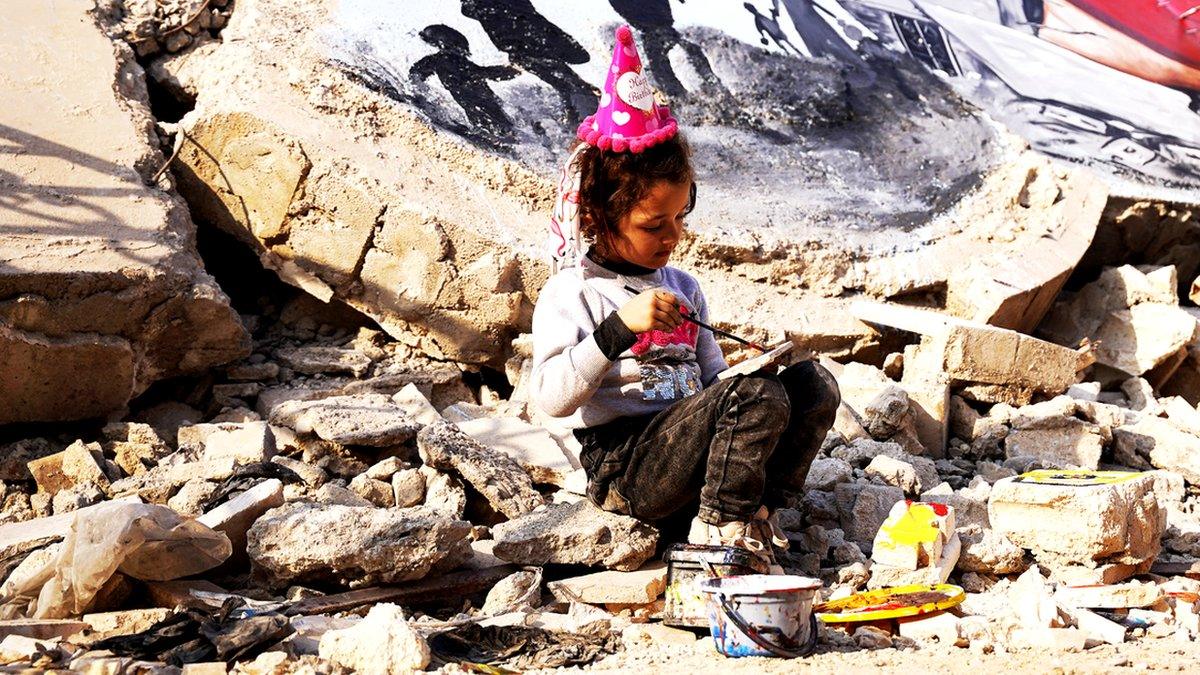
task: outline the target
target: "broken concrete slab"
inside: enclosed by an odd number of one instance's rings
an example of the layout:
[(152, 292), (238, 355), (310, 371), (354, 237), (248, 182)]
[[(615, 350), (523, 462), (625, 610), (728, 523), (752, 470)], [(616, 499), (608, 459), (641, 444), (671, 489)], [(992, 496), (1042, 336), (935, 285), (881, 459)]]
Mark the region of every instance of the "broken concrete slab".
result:
[(155, 624), (171, 616), (174, 608), (148, 608), (86, 614), (82, 616), (82, 622), (86, 623), (88, 627), (94, 636), (101, 639), (122, 635), (131, 635), (145, 631)]
[(1112, 429), (1114, 452), (1120, 459), (1130, 462), (1144, 461), (1156, 468), (1169, 470), (1180, 474), (1191, 484), (1200, 484), (1200, 438), (1182, 430), (1167, 420), (1151, 416), (1144, 416), (1132, 424), (1128, 424)]
[(232, 547), (231, 561), (235, 563), (244, 561), (247, 542), (247, 533), (254, 522), (270, 509), (280, 506), (284, 503), (283, 484), (277, 479), (268, 479), (198, 517), (197, 521), (218, 532), (224, 533), (230, 540)]
[(567, 477), (576, 469), (554, 437), (546, 430), (515, 417), (487, 417), (456, 423), (461, 430), (484, 446), (512, 458), (527, 472), (534, 483), (566, 487)]
[(1060, 611), (1066, 614), (1080, 631), (1090, 638), (1096, 640), (1110, 644), (1121, 644), (1125, 642), (1126, 632), (1126, 627), (1087, 609), (1075, 607), (1060, 607)]
[(1119, 584), (1079, 586), (1059, 585), (1055, 592), (1055, 600), (1062, 606), (1091, 609), (1111, 609), (1149, 607), (1160, 601), (1165, 595), (1159, 584), (1131, 581)]
[(323, 440), (344, 445), (354, 445), (374, 447), (386, 447), (400, 444), (412, 438), (422, 426), (406, 413), (387, 396), (380, 394), (360, 394), (358, 395), (336, 396), (309, 401), (289, 401), (276, 406), (270, 413), (270, 424), (286, 426), (301, 434), (312, 433)]
[(461, 481), (455, 477), (427, 466), (423, 466), (418, 469), (425, 478), (425, 503), (427, 508), (451, 518), (462, 518), (465, 511), (467, 497), (465, 489)]
[(542, 568), (518, 571), (501, 580), (489, 590), (480, 611), (484, 616), (495, 616), (515, 612), (528, 612), (541, 605)]
[(426, 395), (413, 383), (408, 383), (401, 390), (392, 396), (392, 401), (412, 418), (422, 425), (428, 425), (443, 419)]
[(18, 48), (6, 32), (2, 50), (9, 101), (0, 116), (10, 148), (0, 191), (10, 197), (0, 209), (0, 219), (14, 227), (0, 242), (0, 361), (6, 365), (0, 380), (0, 423), (100, 418), (119, 409), (157, 380), (204, 371), (249, 353), (249, 338), (224, 294), (204, 271), (194, 247), (194, 226), (178, 194), (148, 180), (162, 163), (141, 70), (126, 43), (109, 39), (93, 14), (94, 4), (76, 0), (53, 8), (33, 2), (21, 5), (22, 30), (37, 31), (45, 40)]
[(194, 453), (199, 459), (217, 461), (227, 459), (233, 460), (237, 464), (246, 464), (270, 460), (276, 453), (275, 441), (272, 431), (265, 421), (237, 423), (202, 424), (180, 427), (177, 433), (177, 444), (182, 451)]
[(313, 375), (318, 374), (337, 374), (344, 373), (359, 377), (366, 374), (372, 363), (371, 359), (361, 352), (351, 349), (310, 345), (303, 346), (289, 346), (276, 350), (275, 357), (284, 365), (297, 372)]
[(1147, 570), (1160, 550), (1160, 539), (1166, 525), (1166, 509), (1161, 507), (1154, 492), (1155, 479), (1150, 473), (1104, 472), (1095, 477), (1084, 475), (1077, 478), (1053, 472), (1034, 472), (998, 481), (992, 488), (988, 506), (989, 518), (994, 529), (1025, 549), (1032, 551), (1039, 564), (1046, 565), (1060, 578), (1068, 578), (1072, 567), (1082, 568), (1081, 572), (1100, 569), (1106, 565), (1123, 565), (1130, 574), (1143, 567)]
[(559, 602), (583, 602), (596, 605), (611, 603), (634, 604), (645, 604), (655, 601), (663, 592), (666, 585), (666, 565), (660, 561), (655, 561), (635, 571), (625, 572), (610, 570), (549, 582), (547, 588)]
[(16, 635), (39, 640), (53, 640), (77, 634), (87, 629), (90, 625), (85, 621), (66, 619), (16, 619), (0, 620), (0, 639), (6, 638), (11, 635)]
[(494, 527), (493, 536), (496, 541), (493, 551), (495, 556), (508, 562), (524, 565), (543, 565), (548, 563), (598, 565), (623, 571), (634, 571), (653, 556), (659, 533), (654, 527), (630, 517), (603, 511), (585, 500), (574, 504), (552, 504)]
[(477, 490), (486, 497), (494, 509), (511, 519), (527, 513), (544, 503), (544, 499), (533, 487), (529, 476), (516, 461), (508, 456), (485, 447), (447, 420), (424, 427), (417, 436), (418, 451), (426, 466), (436, 469), (451, 470), (460, 475)]
[(374, 584), (416, 580), (428, 574), (437, 564), (462, 562), (449, 560), (470, 531), (470, 523), (445, 518), (425, 509), (382, 509), (301, 502), (292, 502), (268, 511), (253, 524), (247, 535), (247, 550), (255, 570), (270, 584), (280, 587), (295, 583), (333, 581), (357, 588)]
[(1012, 331), (931, 311), (896, 305), (858, 301), (853, 304), (852, 311), (856, 317), (865, 322), (896, 328), (923, 335), (914, 363), (905, 365), (926, 371), (946, 373), (952, 384), (1000, 385), (1007, 387), (1025, 387), (1038, 391), (1055, 394), (1061, 393), (1076, 381), (1076, 373), (1081, 367), (1081, 355), (1073, 350)]
[(1120, 311), (1112, 312), (1096, 331), (1093, 337), (1097, 344), (1095, 351), (1097, 363), (1117, 371), (1126, 376), (1137, 376), (1147, 373), (1194, 341), (1197, 328), (1197, 320), (1179, 307), (1145, 303)]

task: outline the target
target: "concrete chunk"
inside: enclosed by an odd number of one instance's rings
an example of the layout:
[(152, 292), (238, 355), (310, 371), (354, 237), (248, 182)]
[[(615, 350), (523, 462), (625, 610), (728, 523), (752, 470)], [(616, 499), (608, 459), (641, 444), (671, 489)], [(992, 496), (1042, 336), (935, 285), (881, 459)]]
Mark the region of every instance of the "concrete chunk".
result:
[(459, 547), (470, 530), (470, 523), (445, 518), (425, 509), (382, 509), (301, 502), (292, 502), (271, 510), (258, 519), (248, 531), (248, 552), (255, 569), (274, 586), (284, 586), (297, 583), (331, 581), (356, 587), (415, 580), (424, 577), (437, 565), (457, 564), (468, 555)]
[(277, 479), (269, 479), (258, 484), (234, 498), (197, 517), (197, 521), (216, 531), (221, 532), (228, 536), (232, 545), (233, 557), (244, 559), (246, 547), (246, 534), (255, 521), (270, 509), (282, 505), (284, 501), (282, 482)]
[(488, 417), (456, 423), (461, 430), (484, 446), (514, 459), (529, 475), (535, 483), (566, 487), (567, 476), (575, 469), (559, 444), (549, 432), (515, 417)]
[(497, 558), (520, 565), (543, 565), (548, 563), (598, 565), (625, 571), (634, 571), (653, 556), (659, 532), (653, 527), (630, 517), (603, 511), (585, 500), (574, 504), (551, 504), (523, 516), (498, 525), (492, 530), (496, 543), (492, 552)]
[(297, 400), (284, 402), (270, 412), (270, 423), (292, 428), (299, 434), (311, 433), (324, 440), (344, 445), (355, 445), (373, 447), (386, 447), (400, 444), (412, 438), (422, 426), (406, 413), (387, 396), (379, 394), (357, 394), (359, 395), (336, 396), (310, 401)]
[(533, 487), (529, 475), (512, 458), (483, 446), (450, 422), (442, 421), (421, 429), (417, 439), (419, 453), (426, 465), (434, 469), (451, 470), (457, 473), (488, 499), (493, 508), (511, 519), (527, 513), (543, 503), (544, 499)]
[(1031, 550), (1039, 563), (1066, 572), (1073, 566), (1094, 570), (1110, 564), (1127, 566), (1129, 573), (1140, 567), (1148, 568), (1160, 550), (1160, 540), (1166, 524), (1166, 509), (1161, 507), (1154, 492), (1155, 477), (1149, 473), (1105, 472), (1078, 476), (1046, 471), (1001, 480), (992, 486), (988, 509), (992, 526), (1021, 547)]
[(372, 607), (365, 618), (349, 628), (328, 631), (320, 638), (319, 647), (320, 657), (350, 671), (367, 675), (389, 675), (422, 671), (429, 664), (431, 656), (430, 649), (424, 638), (409, 626), (400, 607), (389, 603), (381, 603)]
[(550, 582), (546, 588), (561, 602), (583, 602), (596, 605), (609, 603), (642, 604), (653, 602), (662, 594), (666, 584), (666, 565), (658, 560), (632, 572), (623, 572), (611, 570)]
[(874, 538), (871, 559), (876, 563), (913, 570), (935, 564), (942, 555), (942, 550), (954, 534), (955, 521), (953, 508), (940, 504), (931, 504), (902, 501), (895, 504)]

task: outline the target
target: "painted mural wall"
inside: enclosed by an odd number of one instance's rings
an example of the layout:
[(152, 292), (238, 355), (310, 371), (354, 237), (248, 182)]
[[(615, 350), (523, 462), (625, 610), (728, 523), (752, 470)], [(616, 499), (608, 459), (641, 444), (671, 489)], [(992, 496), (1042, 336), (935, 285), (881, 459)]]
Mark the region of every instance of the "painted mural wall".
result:
[[(810, 130), (847, 122), (855, 113), (840, 87), (852, 93), (876, 87), (901, 100), (928, 102), (954, 91), (1049, 155), (1088, 166), (1109, 178), (1116, 193), (1200, 201), (1200, 16), (1200, 0), (676, 0), (619, 0), (576, 2), (541, 0), (473, 0), (393, 3), (382, 0), (342, 0), (339, 23), (327, 36), (336, 61), (366, 85), (418, 108), (433, 123), (475, 143), (539, 166), (552, 166), (578, 120), (593, 111), (611, 51), (612, 28), (624, 22), (634, 27), (652, 82), (689, 128), (720, 127), (776, 147), (811, 139)], [(901, 75), (913, 63), (935, 75), (923, 80)]]

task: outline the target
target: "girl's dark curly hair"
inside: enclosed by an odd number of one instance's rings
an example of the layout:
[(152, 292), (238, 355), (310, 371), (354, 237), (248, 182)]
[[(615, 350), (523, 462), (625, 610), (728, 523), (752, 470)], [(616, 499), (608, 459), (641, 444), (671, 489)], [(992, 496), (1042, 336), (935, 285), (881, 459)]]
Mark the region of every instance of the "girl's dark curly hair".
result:
[(691, 184), (691, 197), (685, 213), (690, 213), (695, 206), (696, 194), (690, 147), (680, 133), (639, 153), (611, 151), (588, 145), (577, 156), (576, 165), (580, 172), (579, 204), (581, 233), (585, 240), (591, 243), (602, 258), (610, 257), (613, 249), (612, 243), (617, 235), (618, 224), (653, 187), (661, 182)]

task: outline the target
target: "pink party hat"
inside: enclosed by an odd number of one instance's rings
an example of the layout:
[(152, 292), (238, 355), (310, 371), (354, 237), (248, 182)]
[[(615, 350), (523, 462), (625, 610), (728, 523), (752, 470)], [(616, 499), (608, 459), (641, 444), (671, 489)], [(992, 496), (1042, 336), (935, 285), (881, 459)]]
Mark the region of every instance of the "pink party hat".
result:
[(677, 123), (666, 106), (659, 106), (655, 100), (654, 93), (642, 71), (642, 64), (629, 26), (624, 25), (616, 29), (616, 43), (610, 67), (596, 113), (586, 118), (579, 127), (578, 135), (581, 140), (605, 150), (638, 152), (671, 138), (677, 131)]

